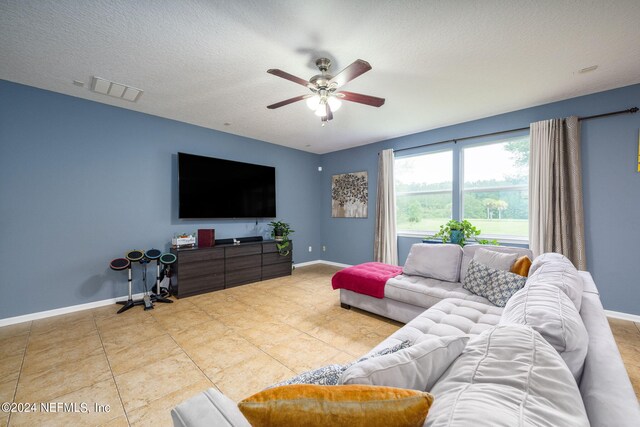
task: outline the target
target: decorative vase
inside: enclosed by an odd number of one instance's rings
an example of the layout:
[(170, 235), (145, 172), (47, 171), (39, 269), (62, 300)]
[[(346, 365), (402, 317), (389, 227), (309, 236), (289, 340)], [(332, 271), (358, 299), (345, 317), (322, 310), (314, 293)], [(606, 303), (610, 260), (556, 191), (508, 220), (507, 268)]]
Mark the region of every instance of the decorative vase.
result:
[(458, 244), (459, 244), (463, 237), (463, 230), (450, 230), (450, 237), (451, 243)]

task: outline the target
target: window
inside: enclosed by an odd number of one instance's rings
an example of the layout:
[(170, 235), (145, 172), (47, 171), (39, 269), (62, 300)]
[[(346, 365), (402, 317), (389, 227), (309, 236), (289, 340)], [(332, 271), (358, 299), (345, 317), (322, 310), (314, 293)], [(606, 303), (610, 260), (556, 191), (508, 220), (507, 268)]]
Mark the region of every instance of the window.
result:
[(461, 186), (462, 198), (461, 216), (474, 224), (485, 236), (497, 238), (513, 238), (523, 240), (528, 240), (528, 176), (529, 142), (528, 136), (505, 141), (462, 148), (463, 170), (463, 181)]
[(394, 164), (394, 172), (396, 195), (397, 230), (401, 232), (422, 232), (426, 230), (438, 230), (440, 225), (452, 218), (452, 179), (453, 173), (452, 150), (413, 156), (396, 158)]
[(432, 234), (451, 218), (468, 220), (481, 230), (484, 238), (503, 240), (528, 240), (528, 183), (529, 135), (481, 144), (461, 143), (448, 150), (396, 158), (394, 165), (396, 196), (397, 229), (400, 234), (424, 235)]

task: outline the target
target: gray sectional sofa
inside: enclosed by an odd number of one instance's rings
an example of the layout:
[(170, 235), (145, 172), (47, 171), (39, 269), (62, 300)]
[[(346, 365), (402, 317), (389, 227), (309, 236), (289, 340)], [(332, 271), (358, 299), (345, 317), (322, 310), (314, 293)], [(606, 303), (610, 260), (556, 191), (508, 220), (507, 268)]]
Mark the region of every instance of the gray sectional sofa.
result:
[[(487, 299), (474, 294), (463, 288), (461, 283), (465, 276), (469, 263), (478, 249), (488, 249), (502, 253), (512, 253), (518, 256), (527, 256), (533, 260), (532, 250), (525, 248), (483, 245), (468, 245), (463, 248), (461, 257), (456, 257), (455, 252), (446, 257), (441, 258), (431, 266), (434, 270), (446, 269), (448, 277), (455, 279), (448, 281), (414, 274), (410, 275), (404, 274), (388, 280), (385, 287), (384, 298), (380, 299), (340, 288), (340, 300), (343, 306), (354, 307), (392, 319), (400, 322), (407, 323), (433, 305), (447, 298), (457, 298), (491, 304)], [(408, 260), (416, 255), (419, 257), (424, 254), (416, 253), (416, 249), (431, 249), (436, 250), (459, 245), (447, 245), (417, 244), (412, 247)], [(453, 272), (458, 271), (457, 277)]]
[[(588, 272), (578, 272), (567, 259), (558, 254), (545, 254), (535, 259), (525, 286), (508, 299), (503, 309), (461, 287), (469, 264), (478, 248), (467, 247), (459, 258), (448, 256), (456, 250), (445, 249), (443, 257), (428, 249), (430, 259), (407, 259), (404, 272), (412, 272), (389, 281), (384, 299), (376, 301), (341, 290), (341, 302), (406, 322), (404, 326), (370, 351), (369, 355), (407, 340), (414, 345), (396, 353), (370, 359), (348, 367), (340, 379), (341, 384), (370, 384), (419, 389), (431, 392), (436, 398), (424, 424), (429, 427), (484, 426), (569, 426), (637, 426), (640, 422), (640, 409), (603, 310), (596, 285)], [(175, 426), (244, 426), (249, 425), (233, 402), (213, 388), (177, 406), (172, 412)], [(530, 255), (527, 249), (496, 247), (493, 251)], [(456, 352), (449, 352), (446, 357), (436, 352), (453, 346), (456, 340), (465, 340)], [(433, 276), (457, 280), (448, 282)], [(415, 247), (418, 258), (422, 247)], [(416, 267), (423, 276), (416, 278)]]

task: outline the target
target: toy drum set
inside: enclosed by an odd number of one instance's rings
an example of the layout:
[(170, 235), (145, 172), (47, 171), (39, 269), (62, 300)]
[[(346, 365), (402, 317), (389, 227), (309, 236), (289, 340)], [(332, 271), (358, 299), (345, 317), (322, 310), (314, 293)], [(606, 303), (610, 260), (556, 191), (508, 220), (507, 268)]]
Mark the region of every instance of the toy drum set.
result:
[[(125, 258), (118, 258), (111, 261), (110, 266), (111, 270), (120, 271), (127, 270), (128, 274), (128, 300), (117, 302), (124, 306), (117, 313), (121, 313), (137, 305), (144, 305), (144, 310), (153, 309), (155, 302), (172, 303), (173, 301), (169, 299), (171, 284), (171, 265), (175, 263), (177, 258), (173, 253), (162, 253), (157, 249), (151, 249), (145, 252), (138, 250), (133, 250), (126, 253)], [(134, 301), (132, 295), (132, 264), (138, 262), (144, 267), (143, 272), (144, 297), (140, 300)], [(147, 287), (146, 272), (147, 274), (147, 264), (155, 260), (156, 262), (156, 281), (154, 289), (150, 290)], [(169, 278), (169, 284), (168, 288), (161, 288), (161, 282), (165, 276)]]

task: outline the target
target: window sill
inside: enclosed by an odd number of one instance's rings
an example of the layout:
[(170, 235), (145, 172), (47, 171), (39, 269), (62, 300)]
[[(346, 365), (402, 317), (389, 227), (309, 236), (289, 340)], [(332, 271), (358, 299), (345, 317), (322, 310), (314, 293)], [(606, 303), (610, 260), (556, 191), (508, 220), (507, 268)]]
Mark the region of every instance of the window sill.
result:
[[(529, 242), (528, 239), (523, 239), (506, 237), (502, 236), (478, 236), (482, 239), (493, 240), (497, 240), (499, 244), (510, 245), (524, 245), (529, 246)], [(416, 232), (402, 231), (397, 233), (397, 237), (404, 237), (422, 239), (429, 235), (433, 234), (436, 232)]]

